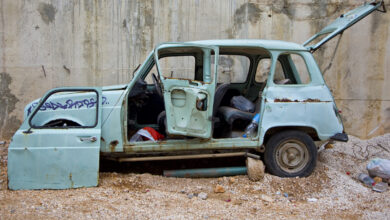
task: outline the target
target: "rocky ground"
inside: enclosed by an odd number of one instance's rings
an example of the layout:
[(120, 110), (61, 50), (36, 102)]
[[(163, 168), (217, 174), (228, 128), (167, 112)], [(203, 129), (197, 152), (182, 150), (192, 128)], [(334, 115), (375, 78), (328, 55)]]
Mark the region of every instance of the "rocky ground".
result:
[[(131, 164), (102, 164), (99, 187), (64, 190), (11, 191), (7, 189), (6, 167), (7, 163), (7, 145), (0, 146), (1, 151), (0, 198), (0, 219), (18, 219), (87, 218), (96, 219), (103, 218), (124, 219), (270, 219), (319, 219), (333, 219), (337, 218), (350, 219), (390, 219), (390, 190), (383, 193), (374, 192), (355, 179), (356, 175), (361, 172), (366, 172), (365, 166), (371, 158), (378, 157), (390, 159), (390, 133), (370, 140), (361, 140), (351, 136), (349, 143), (337, 143), (327, 149), (320, 151), (317, 167), (312, 175), (306, 178), (281, 178), (267, 174), (261, 182), (250, 182), (246, 176), (195, 179), (181, 178), (169, 178), (159, 175), (164, 168), (171, 168), (173, 163), (179, 169), (189, 162), (175, 161), (168, 164), (161, 163)], [(228, 165), (240, 163), (244, 165), (243, 161), (230, 160), (224, 163)], [(219, 191), (226, 191), (222, 193), (213, 192), (218, 184)]]

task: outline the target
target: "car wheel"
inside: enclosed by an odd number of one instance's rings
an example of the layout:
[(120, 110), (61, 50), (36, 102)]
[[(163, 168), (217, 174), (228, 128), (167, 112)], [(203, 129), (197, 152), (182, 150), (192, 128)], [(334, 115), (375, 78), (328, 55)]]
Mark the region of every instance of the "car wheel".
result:
[(305, 133), (300, 131), (291, 130), (281, 132), (274, 135), (270, 138), (266, 145), (264, 157), (265, 163), (268, 171), (273, 174), (282, 177), (305, 177), (311, 174), (315, 167), (317, 158), (317, 149), (311, 137)]

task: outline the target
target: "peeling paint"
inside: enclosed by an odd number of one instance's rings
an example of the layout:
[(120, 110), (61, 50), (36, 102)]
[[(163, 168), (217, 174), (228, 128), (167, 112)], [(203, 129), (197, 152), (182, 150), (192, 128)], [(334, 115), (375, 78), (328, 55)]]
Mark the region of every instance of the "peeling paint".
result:
[(274, 99), (274, 102), (298, 102), (298, 100), (291, 100), (286, 98), (282, 98), (280, 99)]

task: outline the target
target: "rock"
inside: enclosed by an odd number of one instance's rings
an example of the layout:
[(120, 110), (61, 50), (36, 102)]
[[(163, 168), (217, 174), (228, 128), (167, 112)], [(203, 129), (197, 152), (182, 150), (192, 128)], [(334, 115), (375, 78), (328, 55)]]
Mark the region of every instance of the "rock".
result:
[(202, 192), (198, 194), (198, 197), (203, 200), (206, 200), (208, 198), (208, 194), (203, 192)]
[(214, 193), (224, 193), (225, 191), (225, 189), (220, 185), (216, 185), (214, 189)]
[(246, 161), (247, 170), (248, 178), (252, 181), (258, 181), (262, 179), (263, 179), (265, 171), (265, 167), (262, 161), (248, 157)]
[(259, 186), (255, 186), (254, 185), (253, 190), (257, 191), (261, 191), (261, 187)]
[(187, 193), (187, 197), (190, 199), (191, 199), (195, 196), (194, 195), (193, 193), (189, 193), (188, 195)]
[(229, 179), (229, 183), (231, 183), (231, 184), (236, 182), (236, 179), (232, 177), (230, 178)]
[(373, 178), (375, 182), (375, 183), (379, 183), (383, 181), (381, 177), (375, 177)]
[(268, 202), (272, 202), (275, 200), (273, 198), (267, 195), (263, 194), (262, 194), (260, 198), (261, 198), (261, 200)]

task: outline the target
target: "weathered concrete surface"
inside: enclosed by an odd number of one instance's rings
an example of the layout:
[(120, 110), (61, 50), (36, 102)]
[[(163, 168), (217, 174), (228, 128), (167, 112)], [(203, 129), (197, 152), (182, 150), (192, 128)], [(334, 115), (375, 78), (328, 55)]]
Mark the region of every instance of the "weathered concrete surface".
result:
[[(9, 139), (20, 124), (24, 106), (30, 101), (41, 96), (47, 90), (54, 87), (73, 85), (107, 85), (130, 82), (132, 70), (145, 59), (146, 55), (156, 44), (166, 41), (181, 41), (224, 38), (251, 38), (278, 39), (302, 43), (327, 23), (345, 11), (362, 3), (362, 0), (323, 0), (278, 0), (274, 1), (214, 0), (204, 0), (182, 1), (178, 0), (108, 1), (99, 0), (71, 1), (56, 1), (0, 0), (0, 139)], [(335, 53), (338, 39), (333, 40), (316, 53), (319, 64), (343, 114), (346, 132), (364, 138), (390, 132), (390, 38), (389, 27), (390, 13), (384, 14), (376, 12), (363, 20), (344, 33)], [(385, 3), (389, 6), (390, 0)]]

